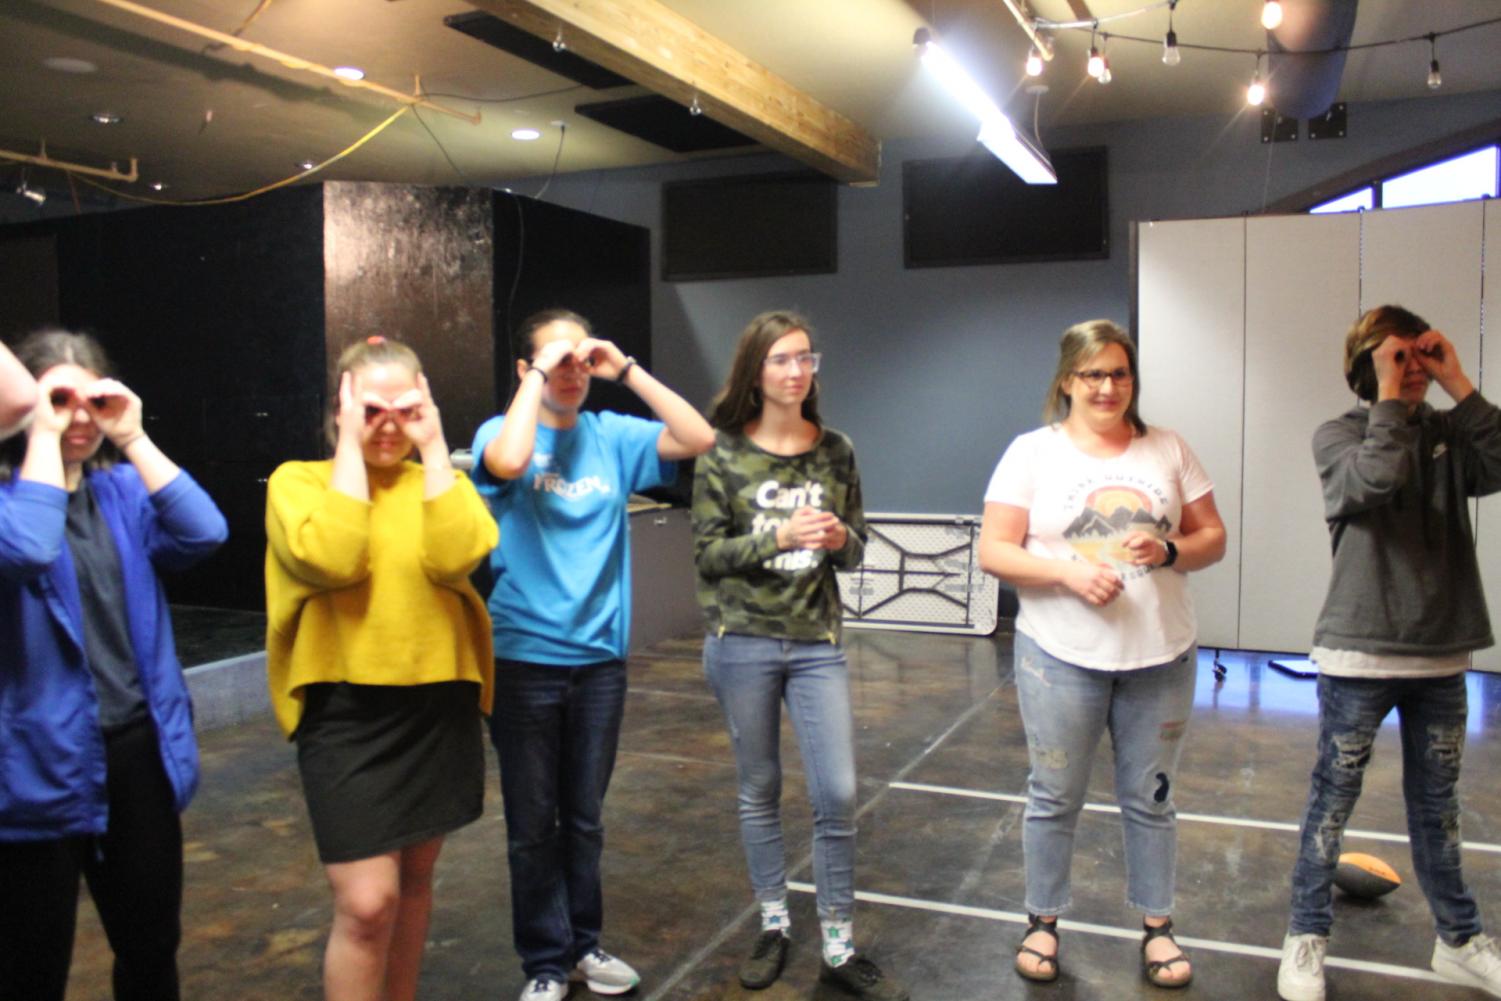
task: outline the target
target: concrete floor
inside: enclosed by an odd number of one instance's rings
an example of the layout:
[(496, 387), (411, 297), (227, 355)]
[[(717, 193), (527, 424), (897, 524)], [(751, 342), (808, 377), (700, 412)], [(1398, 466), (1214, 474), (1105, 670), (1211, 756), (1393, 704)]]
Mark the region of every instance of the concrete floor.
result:
[[(1196, 710), (1175, 796), (1181, 814), (1177, 925), (1197, 964), (1191, 988), (1168, 995), (1141, 982), (1137, 954), (1139, 918), (1124, 908), (1119, 820), (1107, 812), (1087, 811), (1080, 823), (1075, 862), (1076, 911), (1063, 923), (1063, 978), (1051, 987), (1026, 984), (1010, 969), (1023, 918), (1020, 822), (1027, 764), (1010, 665), (1010, 639), (852, 631), (849, 635), (861, 794), (856, 935), (859, 944), (911, 985), (914, 999), (1274, 998), (1276, 957), (1284, 929), (1288, 883), (1316, 728), (1313, 685), (1269, 670), (1264, 657), (1227, 655), (1228, 680), (1217, 686), (1202, 656)], [(629, 959), (643, 974), (638, 999), (684, 1001), (756, 997), (736, 983), (733, 970), (756, 929), (736, 825), (733, 762), (720, 712), (702, 679), (697, 640), (665, 642), (631, 663), (631, 689), (619, 762), (607, 804), (605, 947)], [(203, 787), (187, 815), (186, 936), (180, 956), (185, 998), (280, 1001), (320, 998), (319, 965), (331, 904), (313, 848), (291, 749), (267, 717), (203, 735)], [(1396, 868), (1406, 885), (1375, 904), (1339, 899), (1331, 954), (1329, 1001), (1431, 999), (1477, 1001), (1483, 995), (1436, 982), (1427, 971), (1433, 928), (1405, 846), (1396, 726), (1387, 725), (1351, 827), (1397, 839), (1347, 838), (1346, 849), (1376, 853)], [(492, 753), (486, 816), (450, 839), (442, 858), (421, 996), (432, 1001), (515, 998), (523, 982), (510, 942), (503, 822)], [(1464, 784), (1467, 879), (1490, 914), (1501, 903), (1501, 799), (1493, 780), (1501, 754), (1501, 678), (1474, 675)], [(784, 978), (759, 998), (835, 1000), (845, 995), (816, 983), (818, 951), (810, 887), (798, 883), (793, 894), (794, 949)], [(69, 1001), (108, 997), (109, 951), (84, 897)], [(809, 811), (791, 728), (785, 728), (785, 818), (795, 880), (808, 880)], [(1096, 766), (1090, 802), (1110, 805), (1108, 748)]]

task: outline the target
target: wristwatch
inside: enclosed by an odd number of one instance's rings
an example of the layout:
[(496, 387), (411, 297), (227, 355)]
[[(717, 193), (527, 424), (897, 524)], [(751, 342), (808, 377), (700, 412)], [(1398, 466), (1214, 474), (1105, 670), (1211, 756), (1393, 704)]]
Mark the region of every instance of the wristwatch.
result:
[(1178, 557), (1178, 549), (1172, 540), (1163, 540), (1166, 556), (1164, 560), (1159, 566), (1163, 568), (1167, 568), (1173, 566)]

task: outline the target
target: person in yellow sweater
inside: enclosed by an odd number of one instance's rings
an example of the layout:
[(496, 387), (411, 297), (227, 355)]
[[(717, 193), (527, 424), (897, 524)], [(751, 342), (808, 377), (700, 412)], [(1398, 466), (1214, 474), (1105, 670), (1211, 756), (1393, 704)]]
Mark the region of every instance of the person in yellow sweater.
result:
[(283, 463), (269, 479), (267, 505), (268, 674), (273, 708), (283, 729), (294, 742), (315, 839), (334, 897), (334, 921), (325, 953), (323, 981), (327, 1001), (407, 1001), (414, 998), (432, 902), (432, 875), (445, 835), (477, 819), (482, 812), (484, 768), (481, 715), (490, 711), (494, 673), (488, 612), (467, 576), (498, 543), (498, 528), (467, 476), (451, 467), (438, 413), (415, 352), (394, 341), (372, 336), (345, 349), (337, 364), (338, 396), (331, 461)]

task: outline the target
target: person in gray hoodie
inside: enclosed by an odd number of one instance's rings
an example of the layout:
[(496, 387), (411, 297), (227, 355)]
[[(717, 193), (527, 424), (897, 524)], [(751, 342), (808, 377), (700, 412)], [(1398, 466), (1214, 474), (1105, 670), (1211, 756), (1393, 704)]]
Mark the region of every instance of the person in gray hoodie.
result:
[[(1477, 904), (1461, 877), (1458, 784), (1467, 717), (1465, 674), (1472, 651), (1493, 645), (1467, 500), (1501, 490), (1501, 411), (1475, 391), (1451, 342), (1412, 312), (1391, 304), (1365, 312), (1345, 340), (1345, 378), (1363, 402), (1319, 428), (1312, 442), (1334, 554), (1328, 593), (1316, 626), (1311, 657), (1317, 665), (1320, 720), (1317, 757), (1292, 880), (1292, 908), (1276, 986), (1283, 1001), (1323, 1001), (1324, 959), (1332, 922), (1331, 886), (1345, 826), (1358, 798), (1379, 725), (1394, 707), (1398, 711), (1403, 752), (1403, 785), (1414, 868), (1435, 918), (1437, 937), (1431, 965), (1444, 978), (1501, 996), (1501, 946), (1483, 931)], [(1434, 380), (1456, 404), (1448, 411), (1434, 410), (1424, 399)]]

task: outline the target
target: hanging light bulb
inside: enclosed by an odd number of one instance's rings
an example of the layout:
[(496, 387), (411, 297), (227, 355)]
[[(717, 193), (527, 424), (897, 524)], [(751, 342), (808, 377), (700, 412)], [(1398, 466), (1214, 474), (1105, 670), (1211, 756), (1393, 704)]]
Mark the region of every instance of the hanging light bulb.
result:
[(1108, 34), (1103, 36), (1100, 51), (1100, 57), (1101, 69), (1097, 77), (1098, 82), (1103, 85), (1110, 83), (1113, 78), (1108, 59)]
[(1174, 67), (1180, 64), (1181, 56), (1178, 46), (1176, 33), (1173, 27), (1173, 18), (1177, 0), (1169, 0), (1169, 18), (1167, 31), (1164, 37), (1164, 44), (1162, 56), (1162, 61), (1166, 66)]
[(1025, 68), (1026, 74), (1031, 77), (1036, 77), (1041, 75), (1044, 69), (1042, 56), (1035, 46), (1030, 51), (1026, 61)]
[(1442, 79), (1439, 62), (1436, 57), (1436, 33), (1431, 33), (1427, 36), (1430, 43), (1430, 65), (1426, 80), (1427, 87), (1431, 90), (1438, 90), (1442, 85)]
[(1257, 68), (1247, 89), (1246, 98), (1248, 105), (1258, 107), (1262, 105), (1266, 97), (1266, 88), (1261, 78), (1259, 68), (1260, 60), (1258, 55)]
[(1098, 80), (1105, 68), (1105, 64), (1099, 49), (1096, 44), (1096, 35), (1092, 29), (1091, 36), (1091, 42), (1086, 69), (1089, 76)]
[(1273, 30), (1281, 24), (1283, 19), (1283, 9), (1279, 0), (1267, 0), (1264, 4), (1261, 19), (1262, 26), (1267, 30)]

